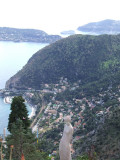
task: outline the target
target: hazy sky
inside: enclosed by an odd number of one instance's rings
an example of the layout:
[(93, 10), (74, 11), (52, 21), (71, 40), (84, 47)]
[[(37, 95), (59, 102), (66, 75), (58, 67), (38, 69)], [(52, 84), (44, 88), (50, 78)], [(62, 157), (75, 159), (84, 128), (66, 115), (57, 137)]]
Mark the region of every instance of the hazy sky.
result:
[(106, 19), (111, 19), (120, 20), (120, 0), (0, 0), (0, 27), (6, 27), (27, 28), (31, 28), (40, 29), (45, 31), (50, 34), (55, 34), (61, 31), (73, 29), (77, 29), (78, 27), (87, 23), (92, 22), (98, 21)]

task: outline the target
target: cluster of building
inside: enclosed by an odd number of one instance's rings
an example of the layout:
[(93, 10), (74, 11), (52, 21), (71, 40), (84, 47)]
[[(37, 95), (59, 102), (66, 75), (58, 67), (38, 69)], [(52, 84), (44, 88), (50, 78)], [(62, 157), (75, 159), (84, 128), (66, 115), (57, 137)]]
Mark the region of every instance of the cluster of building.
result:
[[(42, 134), (55, 128), (59, 128), (59, 124), (63, 124), (65, 115), (70, 115), (72, 120), (72, 124), (74, 129), (74, 133), (78, 131), (79, 130), (86, 130), (87, 126), (86, 117), (87, 117), (89, 113), (93, 113), (95, 117), (99, 119), (110, 112), (112, 107), (108, 102), (108, 106), (104, 106), (105, 102), (105, 97), (107, 97), (111, 100), (115, 98), (116, 102), (120, 103), (120, 86), (118, 86), (118, 93), (113, 93), (112, 88), (108, 88), (108, 90), (100, 93), (96, 96), (92, 96), (88, 97), (83, 95), (79, 97), (83, 97), (81, 98), (75, 98), (75, 97), (71, 100), (64, 100), (64, 101), (56, 99), (57, 95), (57, 94), (61, 94), (65, 92), (66, 90), (73, 91), (80, 87), (81, 80), (73, 84), (70, 84), (66, 78), (61, 77), (61, 78), (58, 84), (45, 84), (43, 85), (41, 90), (37, 90), (37, 94), (41, 97), (47, 94), (51, 94), (49, 101), (44, 107), (44, 108), (41, 113), (37, 119), (37, 122), (35, 128), (39, 130), (39, 134)], [(27, 100), (31, 99), (35, 96), (36, 92), (35, 90), (30, 89), (24, 93), (24, 95)], [(94, 134), (94, 130), (89, 131), (91, 132), (85, 132), (88, 134), (84, 135), (77, 135), (76, 133), (73, 139), (74, 141), (78, 141), (85, 136), (89, 136), (90, 134)], [(53, 143), (55, 147), (59, 144), (59, 140), (55, 140)], [(4, 95), (8, 97), (10, 93), (6, 91)], [(52, 154), (52, 155), (56, 155), (56, 150), (54, 150)], [(58, 135), (62, 136), (62, 130)], [(37, 105), (35, 105), (35, 108), (37, 108)]]

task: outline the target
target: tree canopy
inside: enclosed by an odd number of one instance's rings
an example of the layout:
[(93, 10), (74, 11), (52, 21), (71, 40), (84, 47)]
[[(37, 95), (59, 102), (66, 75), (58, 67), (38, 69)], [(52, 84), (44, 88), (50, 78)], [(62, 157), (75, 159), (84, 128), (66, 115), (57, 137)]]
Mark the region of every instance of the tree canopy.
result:
[(42, 84), (58, 83), (61, 77), (67, 78), (68, 81), (72, 83), (81, 80), (81, 83), (84, 84), (97, 81), (106, 77), (107, 76), (112, 77), (110, 76), (119, 73), (120, 63), (120, 35), (103, 35), (99, 36), (81, 35), (74, 35), (67, 38), (58, 41), (44, 48), (36, 53), (29, 59), (28, 63), (24, 66), (22, 70), (12, 77), (6, 84), (6, 88), (9, 89), (13, 88), (20, 89), (29, 89), (27, 88), (41, 89)]
[(16, 97), (14, 97), (11, 105), (11, 112), (9, 116), (8, 129), (11, 133), (11, 128), (13, 123), (14, 123), (16, 124), (19, 119), (22, 120), (23, 124), (23, 126), (26, 130), (30, 125), (30, 121), (28, 117), (28, 113), (25, 103), (24, 104), (25, 100), (20, 96)]
[(40, 152), (40, 151), (37, 146), (37, 141), (35, 137), (35, 133), (34, 135), (30, 129), (24, 129), (23, 121), (19, 119), (16, 123), (14, 123), (16, 122), (12, 123), (11, 132), (12, 133), (8, 136), (6, 140), (7, 140), (7, 148), (5, 150), (5, 158), (8, 159), (10, 154), (10, 149), (13, 145), (13, 147), (12, 151), (13, 149), (12, 158), (15, 160), (21, 160), (22, 153), (24, 155), (25, 159), (26, 160), (42, 160), (46, 159), (47, 160), (48, 158), (48, 154), (43, 152)]

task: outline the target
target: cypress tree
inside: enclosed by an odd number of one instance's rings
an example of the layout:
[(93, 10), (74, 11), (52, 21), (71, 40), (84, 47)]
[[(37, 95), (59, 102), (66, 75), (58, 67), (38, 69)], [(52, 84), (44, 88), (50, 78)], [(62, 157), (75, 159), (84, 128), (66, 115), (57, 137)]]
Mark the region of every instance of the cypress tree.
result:
[(11, 105), (11, 112), (9, 116), (8, 129), (11, 133), (11, 128), (13, 123), (16, 123), (19, 119), (22, 120), (23, 124), (23, 126), (26, 130), (30, 125), (30, 121), (28, 117), (28, 113), (25, 103), (24, 104), (25, 100), (20, 96), (16, 97), (14, 97)]

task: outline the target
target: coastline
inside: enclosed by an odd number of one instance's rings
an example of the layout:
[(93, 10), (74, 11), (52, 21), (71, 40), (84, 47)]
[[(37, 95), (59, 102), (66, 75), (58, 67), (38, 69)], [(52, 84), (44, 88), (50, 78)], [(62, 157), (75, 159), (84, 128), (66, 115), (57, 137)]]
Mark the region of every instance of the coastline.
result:
[(12, 102), (12, 98), (14, 97), (6, 96), (8, 97), (4, 97), (4, 103), (7, 104), (11, 104)]
[(36, 115), (35, 114), (36, 109), (34, 107), (30, 107), (32, 108), (32, 111), (28, 117), (30, 118), (28, 119), (33, 119), (31, 118)]
[[(4, 97), (4, 103), (7, 104), (11, 104), (12, 102), (12, 98), (14, 97), (6, 96), (8, 97)], [(32, 106), (30, 106), (32, 110), (29, 116), (28, 115), (29, 119), (32, 119), (33, 116), (35, 116), (36, 109)]]

